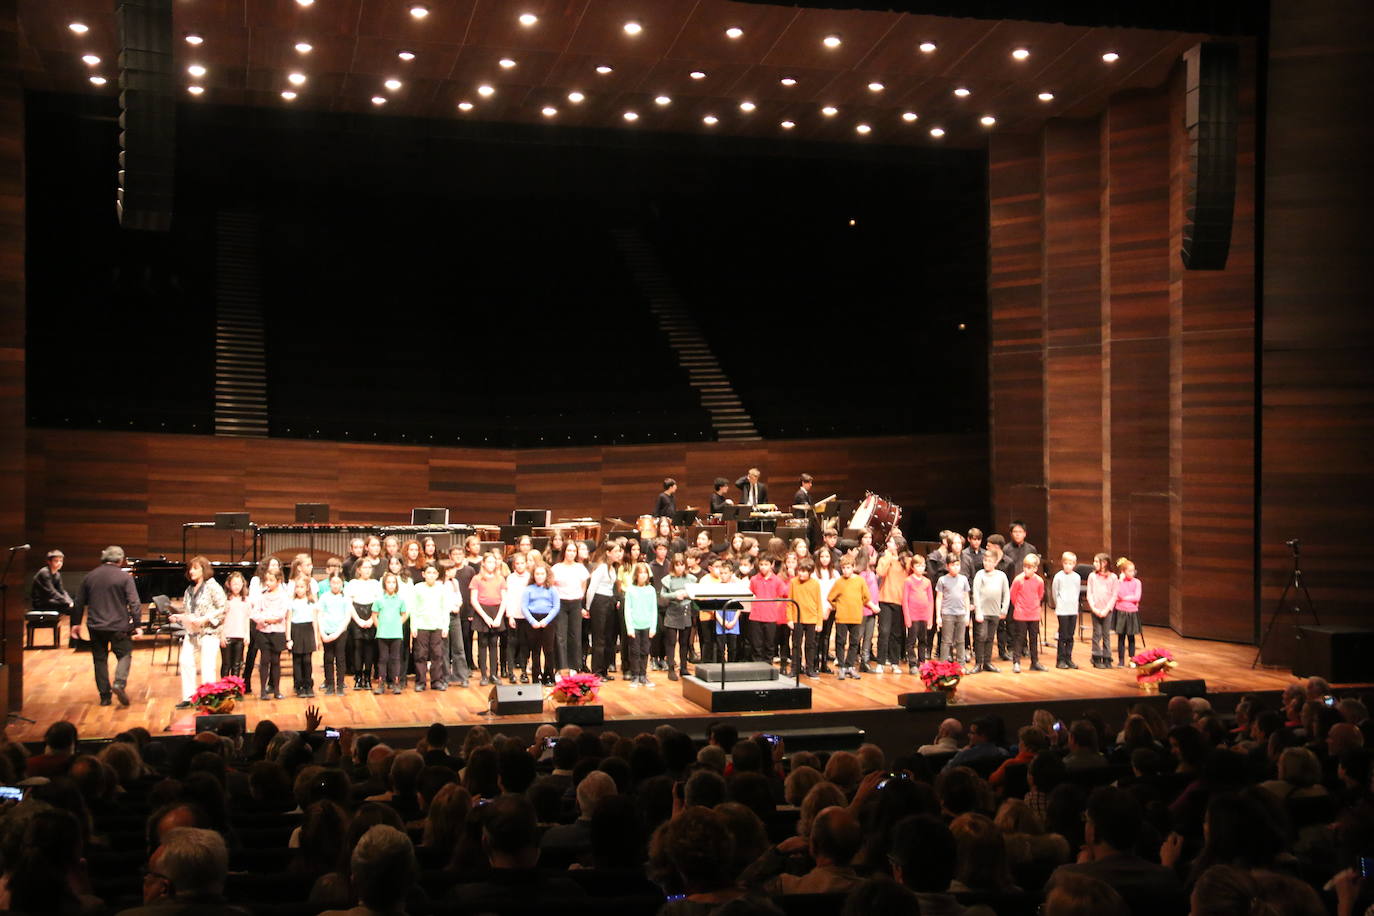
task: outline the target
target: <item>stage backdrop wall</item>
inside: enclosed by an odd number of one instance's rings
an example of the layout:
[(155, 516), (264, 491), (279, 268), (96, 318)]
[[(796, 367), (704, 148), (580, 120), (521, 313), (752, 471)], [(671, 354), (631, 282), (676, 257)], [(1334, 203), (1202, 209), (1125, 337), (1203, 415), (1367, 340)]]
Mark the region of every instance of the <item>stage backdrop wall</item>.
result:
[(1245, 47), (1240, 84), (1239, 177), (1230, 257), (1223, 271), (1185, 272), (1179, 260), (1187, 170), (1182, 63), (1164, 88), (1112, 97), (1101, 117), (1082, 121), (1053, 120), (1035, 135), (992, 135), (990, 146), (990, 431), (994, 513), (999, 531), (1021, 518), (1054, 571), (1066, 549), (1087, 563), (1098, 550), (1135, 560), (1144, 586), (1142, 613), (1147, 623), (1172, 626), (1184, 635), (1250, 641), (1255, 630), (1255, 295), (1255, 102), (1253, 49)]
[(551, 508), (557, 515), (632, 518), (651, 511), (665, 475), (679, 481), (678, 505), (706, 506), (714, 477), (738, 478), (750, 465), (762, 468), (774, 502), (789, 503), (802, 471), (816, 475), (815, 495), (861, 496), (868, 489), (891, 498), (928, 529), (986, 523), (989, 512), (987, 446), (984, 436), (927, 436), (519, 450), (420, 447), (294, 440), (30, 429), (28, 435), (28, 527), (36, 552), (60, 545), (73, 571), (93, 567), (103, 546), (120, 543), (130, 555), (180, 557), (182, 522), (211, 520), (215, 511), (248, 511), (257, 524), (292, 522), (295, 502), (328, 502), (332, 521), (407, 523), (413, 506), (446, 506), (454, 521), (488, 523), (507, 521), (512, 508)]

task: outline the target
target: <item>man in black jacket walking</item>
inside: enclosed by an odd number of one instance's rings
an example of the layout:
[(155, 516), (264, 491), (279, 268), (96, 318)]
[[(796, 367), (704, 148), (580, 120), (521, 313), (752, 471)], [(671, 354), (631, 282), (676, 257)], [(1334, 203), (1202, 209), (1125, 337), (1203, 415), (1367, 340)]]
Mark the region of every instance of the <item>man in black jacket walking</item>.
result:
[[(137, 631), (137, 620), (141, 605), (132, 577), (121, 568), (125, 558), (123, 548), (111, 545), (102, 552), (101, 565), (87, 575), (82, 583), (79, 599), (72, 611), (72, 631), (79, 638), (89, 640), (92, 647), (95, 680), (102, 707), (111, 705), (111, 691), (123, 706), (130, 705), (126, 689), (131, 662), (132, 637)], [(112, 649), (116, 657), (116, 667), (113, 687), (109, 678), (108, 655)]]

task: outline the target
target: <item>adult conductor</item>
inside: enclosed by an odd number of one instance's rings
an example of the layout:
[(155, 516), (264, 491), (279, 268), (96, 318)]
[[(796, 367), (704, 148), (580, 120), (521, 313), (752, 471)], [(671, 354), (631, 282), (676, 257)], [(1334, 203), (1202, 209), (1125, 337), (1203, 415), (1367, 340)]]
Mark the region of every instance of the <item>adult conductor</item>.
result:
[[(102, 707), (111, 705), (111, 690), (123, 706), (130, 705), (126, 689), (131, 662), (131, 637), (136, 631), (136, 619), (141, 605), (132, 577), (121, 569), (125, 554), (120, 546), (109, 546), (101, 554), (101, 565), (87, 575), (83, 581), (78, 600), (72, 612), (72, 630), (81, 638), (91, 641), (95, 680)], [(112, 649), (116, 657), (115, 680), (111, 687), (108, 666), (108, 654)]]

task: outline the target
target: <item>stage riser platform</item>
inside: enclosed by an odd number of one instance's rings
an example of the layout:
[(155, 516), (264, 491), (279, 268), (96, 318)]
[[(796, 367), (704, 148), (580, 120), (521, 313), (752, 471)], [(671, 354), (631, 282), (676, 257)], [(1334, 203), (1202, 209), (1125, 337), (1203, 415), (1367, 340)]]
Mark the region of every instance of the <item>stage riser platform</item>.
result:
[(682, 694), (684, 698), (710, 712), (753, 712), (779, 710), (799, 710), (810, 709), (812, 705), (812, 689), (808, 686), (797, 686), (792, 680), (755, 680), (706, 682), (693, 675), (682, 678)]

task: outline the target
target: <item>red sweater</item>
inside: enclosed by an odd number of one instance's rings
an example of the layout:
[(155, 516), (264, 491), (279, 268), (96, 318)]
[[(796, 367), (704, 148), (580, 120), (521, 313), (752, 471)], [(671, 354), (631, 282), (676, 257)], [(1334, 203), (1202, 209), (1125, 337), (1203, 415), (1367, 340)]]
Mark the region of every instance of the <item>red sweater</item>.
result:
[(1020, 621), (1040, 621), (1045, 591), (1044, 582), (1039, 576), (1026, 577), (1018, 574), (1011, 584), (1010, 595), (1013, 612), (1013, 619)]
[(925, 576), (912, 574), (904, 582), (902, 603), (906, 627), (916, 622), (923, 622), (929, 625), (933, 618), (934, 599), (932, 583)]
[[(786, 580), (774, 574), (767, 577), (756, 575), (750, 578), (750, 590), (757, 598), (787, 598), (789, 589)], [(780, 601), (759, 601), (749, 604), (750, 620), (763, 623), (785, 623), (787, 619), (787, 610), (790, 606)]]

